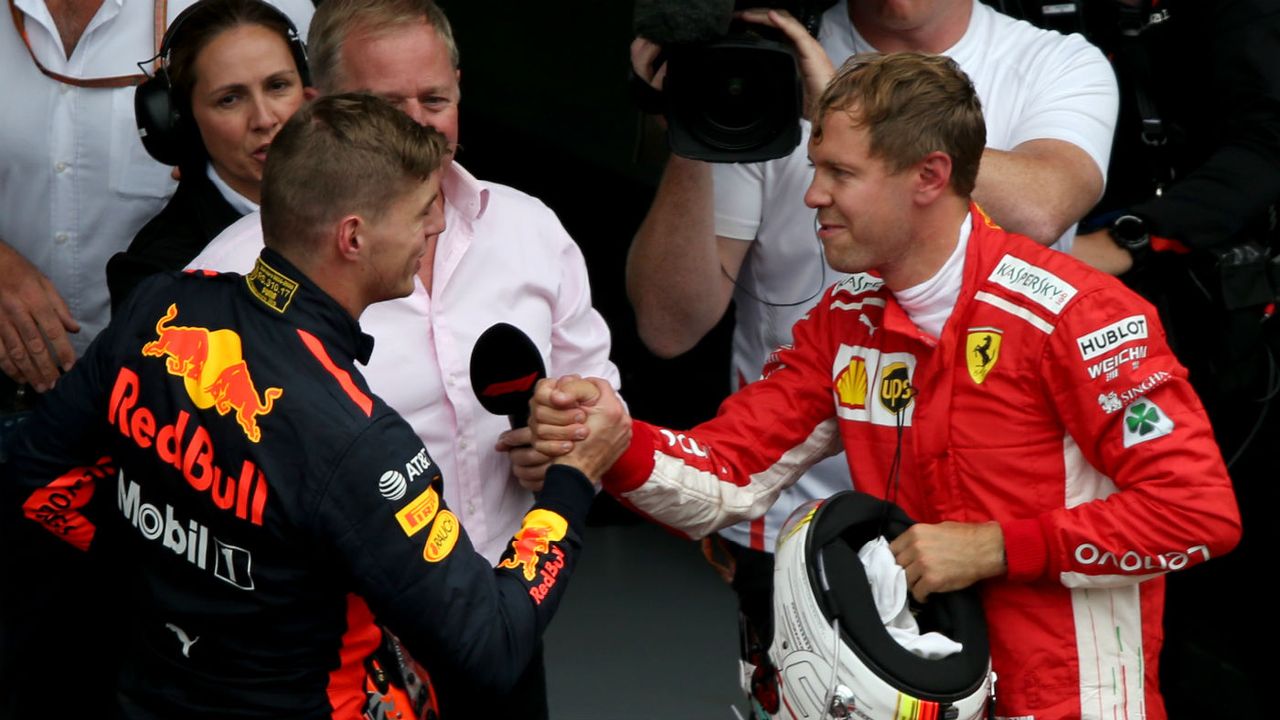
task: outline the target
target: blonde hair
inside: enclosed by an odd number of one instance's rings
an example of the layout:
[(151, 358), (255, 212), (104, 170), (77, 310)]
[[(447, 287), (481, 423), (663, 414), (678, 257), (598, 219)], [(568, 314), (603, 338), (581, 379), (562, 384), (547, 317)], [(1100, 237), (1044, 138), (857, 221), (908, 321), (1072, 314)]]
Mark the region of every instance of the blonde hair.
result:
[(815, 142), (822, 142), (821, 122), (831, 112), (844, 112), (855, 127), (867, 127), (870, 137), (870, 153), (882, 160), (895, 172), (908, 168), (930, 153), (940, 151), (950, 156), (952, 163), (950, 183), (957, 194), (967, 198), (972, 193), (986, 139), (986, 130), (979, 99), (969, 78), (952, 59), (944, 56), (906, 52), (886, 54), (871, 53), (854, 56), (845, 62), (817, 100), (812, 133)]
[(308, 49), (313, 81), (322, 93), (332, 93), (341, 85), (342, 51), (348, 38), (356, 31), (378, 35), (423, 22), (433, 28), (447, 47), (452, 65), (455, 70), (459, 67), (459, 52), (447, 17), (433, 0), (324, 0), (317, 8), (309, 28)]
[(272, 142), (264, 172), (260, 214), (267, 247), (300, 250), (322, 240), (327, 227), (345, 214), (358, 213), (370, 218), (378, 217), (416, 183), (424, 182), (440, 168), (448, 153), (448, 142), (439, 131), (418, 124), (387, 102), (367, 94), (354, 93), (323, 96), (303, 106), (283, 127)]

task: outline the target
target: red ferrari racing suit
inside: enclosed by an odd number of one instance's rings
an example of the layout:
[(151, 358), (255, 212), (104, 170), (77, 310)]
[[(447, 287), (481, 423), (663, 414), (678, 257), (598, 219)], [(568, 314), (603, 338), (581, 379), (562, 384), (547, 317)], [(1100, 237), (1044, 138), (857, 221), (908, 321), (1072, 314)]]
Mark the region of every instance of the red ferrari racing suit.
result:
[(854, 488), (896, 501), (917, 521), (999, 522), (1004, 533), (1008, 574), (982, 583), (995, 671), (998, 676), (998, 716), (1013, 718), (1164, 718), (1157, 678), (1164, 582), (1161, 576), (1231, 550), (1240, 535), (1238, 511), (1223, 463), (1204, 412), (1167, 344), (1153, 308), (1115, 280), (996, 226), (975, 207), (959, 298), (938, 340), (917, 329), (878, 278), (858, 273), (832, 287), (794, 330), (794, 345), (780, 349), (765, 368), (766, 378), (730, 396), (716, 418), (684, 434), (637, 422), (631, 446), (606, 479), (606, 488), (635, 509), (695, 537), (764, 513), (779, 492), (815, 462), (844, 447)]

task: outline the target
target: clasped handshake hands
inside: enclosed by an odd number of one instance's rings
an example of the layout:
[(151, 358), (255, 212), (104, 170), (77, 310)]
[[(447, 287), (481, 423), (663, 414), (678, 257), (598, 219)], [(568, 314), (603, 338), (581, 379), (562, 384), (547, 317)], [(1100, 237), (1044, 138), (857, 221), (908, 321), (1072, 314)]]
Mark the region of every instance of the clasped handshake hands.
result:
[(555, 463), (569, 465), (582, 471), (593, 483), (598, 484), (601, 477), (625, 451), (631, 439), (631, 419), (622, 401), (607, 381), (597, 378), (581, 378), (575, 374), (555, 379), (548, 378), (540, 381), (530, 402), (529, 428), (532, 433), (534, 449)]

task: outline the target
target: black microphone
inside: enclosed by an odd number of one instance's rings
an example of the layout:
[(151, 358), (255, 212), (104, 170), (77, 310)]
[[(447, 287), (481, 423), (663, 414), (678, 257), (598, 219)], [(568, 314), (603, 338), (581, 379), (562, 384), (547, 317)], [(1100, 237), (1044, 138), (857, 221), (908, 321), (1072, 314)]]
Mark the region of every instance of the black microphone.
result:
[(529, 409), (528, 404), (533, 395), (536, 382), (546, 376), (545, 366), (540, 352), (532, 340), (521, 330), (507, 323), (496, 323), (482, 333), (472, 351), (470, 363), (470, 374), (472, 387), (480, 404), (490, 413), (508, 416), (512, 429), (526, 426)]
[(633, 17), (633, 29), (635, 34), (663, 46), (680, 45), (705, 42), (724, 36), (728, 32), (734, 8), (734, 0), (636, 0)]

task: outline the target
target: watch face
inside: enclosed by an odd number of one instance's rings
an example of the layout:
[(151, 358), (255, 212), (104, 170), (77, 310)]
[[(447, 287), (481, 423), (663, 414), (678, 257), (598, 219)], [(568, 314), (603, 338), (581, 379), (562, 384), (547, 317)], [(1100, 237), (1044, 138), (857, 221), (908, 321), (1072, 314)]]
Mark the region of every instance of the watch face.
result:
[(1130, 247), (1146, 245), (1149, 241), (1148, 233), (1145, 222), (1139, 217), (1131, 215), (1126, 215), (1117, 219), (1113, 224), (1111, 229), (1113, 237), (1122, 244)]

